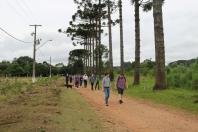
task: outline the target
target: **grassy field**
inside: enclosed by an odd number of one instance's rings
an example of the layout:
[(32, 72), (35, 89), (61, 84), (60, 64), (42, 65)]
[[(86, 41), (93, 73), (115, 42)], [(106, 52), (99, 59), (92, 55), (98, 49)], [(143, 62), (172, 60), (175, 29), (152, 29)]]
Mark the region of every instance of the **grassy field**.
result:
[(33, 86), (31, 82), (31, 78), (4, 78), (0, 77), (0, 101), (5, 100), (18, 94), (29, 89), (32, 89), (33, 87)]
[(9, 99), (9, 98), (24, 92), (30, 90), (31, 90), (36, 87), (43, 86), (45, 86), (49, 84), (52, 80), (56, 80), (57, 78), (58, 77), (53, 77), (52, 79), (45, 77), (47, 78), (40, 77), (42, 78), (37, 78), (37, 81), (34, 85), (32, 82), (30, 77), (26, 78), (28, 77), (14, 77), (4, 78), (0, 77), (0, 101), (4, 100)]
[(58, 120), (61, 124), (61, 128), (60, 131), (66, 131), (70, 132), (74, 131), (87, 132), (104, 132), (101, 121), (96, 114), (94, 110), (92, 110), (87, 102), (81, 97), (79, 93), (78, 93), (74, 90), (70, 90), (70, 89), (68, 90), (64, 90), (61, 97), (61, 105), (60, 103), (61, 111), (66, 114), (62, 114), (62, 116), (60, 116)]
[(64, 81), (62, 77), (53, 77), (52, 79), (48, 78), (38, 78), (37, 82), (34, 84), (31, 83), (31, 78), (13, 78), (1, 79), (1, 90), (5, 88), (5, 91), (1, 93), (1, 97), (3, 97), (0, 102), (0, 131), (5, 132), (10, 132), (14, 131), (18, 132), (33, 131), (43, 132), (48, 131), (58, 132), (65, 131), (71, 132), (75, 131), (86, 132), (104, 132), (103, 123), (95, 112), (91, 107), (81, 96), (76, 90), (66, 89), (64, 86)]
[[(176, 108), (182, 109), (190, 112), (194, 114), (198, 115), (198, 103), (195, 103), (196, 100), (198, 100), (198, 91), (194, 90), (193, 90), (190, 88), (169, 88), (165, 90), (154, 92), (152, 88), (153, 88), (154, 84), (154, 78), (152, 77), (142, 77), (141, 80), (141, 84), (138, 86), (133, 86), (132, 83), (133, 79), (131, 76), (127, 75), (128, 88), (125, 92), (126, 95), (132, 97), (140, 98), (145, 100), (155, 102), (153, 103), (163, 104)], [(115, 92), (115, 81), (113, 85), (112, 85)], [(116, 77), (117, 79), (117, 74)]]

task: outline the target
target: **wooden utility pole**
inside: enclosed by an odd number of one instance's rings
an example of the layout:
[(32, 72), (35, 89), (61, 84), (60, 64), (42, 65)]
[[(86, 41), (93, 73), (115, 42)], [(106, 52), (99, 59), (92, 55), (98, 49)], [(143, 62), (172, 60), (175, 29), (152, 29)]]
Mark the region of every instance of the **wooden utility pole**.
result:
[(32, 83), (35, 83), (36, 79), (35, 78), (35, 73), (36, 71), (35, 66), (36, 60), (35, 62), (36, 56), (36, 47), (37, 41), (36, 37), (37, 33), (36, 35), (37, 30), (36, 30), (38, 26), (43, 26), (41, 25), (29, 25), (32, 26), (35, 28), (34, 36), (34, 40), (33, 51), (33, 65), (32, 78)]

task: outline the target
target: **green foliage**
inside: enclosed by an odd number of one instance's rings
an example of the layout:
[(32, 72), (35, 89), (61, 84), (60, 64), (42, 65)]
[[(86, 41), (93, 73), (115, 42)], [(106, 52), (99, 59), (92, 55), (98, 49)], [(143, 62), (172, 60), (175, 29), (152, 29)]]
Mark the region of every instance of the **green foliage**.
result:
[(169, 87), (171, 86), (173, 87), (188, 88), (198, 89), (198, 60), (193, 63), (189, 65), (179, 65), (175, 64), (175, 65), (172, 64), (168, 66), (167, 73), (167, 83)]
[(77, 49), (70, 51), (69, 56), (70, 54), (69, 59), (68, 68), (67, 72), (71, 74), (83, 74), (84, 72), (84, 68), (83, 59), (87, 57), (88, 52), (86, 50), (82, 49)]
[(151, 75), (149, 76), (154, 76), (154, 72), (155, 62), (154, 63), (151, 59), (147, 59), (145, 60), (140, 64), (141, 70), (141, 74), (144, 76)]
[(68, 73), (71, 74), (83, 74), (84, 72), (84, 65), (82, 60), (81, 59), (76, 61), (72, 64), (69, 64), (68, 67)]
[(81, 60), (87, 57), (88, 55), (88, 51), (87, 51), (83, 49), (77, 49), (70, 51), (69, 56), (69, 64), (73, 64), (77, 61)]
[[(19, 77), (25, 77), (32, 76), (32, 71), (33, 59), (27, 56), (21, 56), (23, 57), (15, 58), (12, 62), (4, 61), (0, 62), (0, 76), (4, 76)], [(42, 76), (46, 77), (50, 75), (50, 64), (49, 64), (45, 61), (42, 63), (36, 63), (36, 76)], [(51, 64), (52, 71), (52, 75), (56, 75), (60, 74), (61, 75), (65, 74), (67, 67), (63, 65), (57, 64), (57, 66), (52, 66)]]
[(52, 84), (54, 80), (56, 80), (60, 77), (56, 76), (51, 78), (47, 77), (43, 77), (37, 78), (37, 80), (35, 84), (33, 84), (31, 78), (26, 78), (28, 77), (24, 78), (20, 77), (19, 79), (19, 77), (15, 78), (17, 77), (6, 78), (0, 77), (0, 100), (5, 99), (6, 99), (15, 95), (21, 94), (25, 92), (26, 91), (31, 91), (33, 88), (43, 86), (50, 86), (50, 84)]
[(0, 78), (0, 95), (9, 96), (15, 94), (13, 95), (23, 92), (25, 90), (30, 89), (28, 88), (32, 88), (32, 86), (30, 78)]

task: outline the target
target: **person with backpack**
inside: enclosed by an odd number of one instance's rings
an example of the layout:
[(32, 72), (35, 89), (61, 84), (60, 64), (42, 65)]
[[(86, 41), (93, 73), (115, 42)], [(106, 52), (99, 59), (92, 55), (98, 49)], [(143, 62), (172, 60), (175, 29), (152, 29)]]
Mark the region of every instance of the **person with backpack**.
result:
[(118, 77), (116, 85), (119, 97), (119, 103), (122, 104), (123, 102), (122, 98), (123, 96), (124, 91), (126, 88), (126, 82), (127, 84), (126, 79), (124, 75), (124, 74), (121, 73)]
[(102, 81), (103, 92), (105, 93), (105, 103), (107, 107), (109, 105), (108, 102), (110, 95), (110, 79), (108, 74), (105, 74), (105, 75)]

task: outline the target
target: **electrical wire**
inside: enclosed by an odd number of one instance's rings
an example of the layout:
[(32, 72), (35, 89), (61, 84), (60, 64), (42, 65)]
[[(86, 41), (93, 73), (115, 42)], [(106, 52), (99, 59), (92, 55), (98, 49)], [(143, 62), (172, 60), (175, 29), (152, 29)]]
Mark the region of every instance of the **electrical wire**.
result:
[(18, 41), (24, 43), (34, 43), (32, 42), (27, 42), (19, 39), (15, 37), (2, 28), (0, 27), (1, 32), (2, 31), (9, 36)]
[(22, 13), (21, 15), (21, 12), (17, 10), (15, 6), (12, 5), (14, 4), (10, 4), (12, 3), (8, 0), (6, 0), (7, 5), (14, 11), (14, 13), (20, 17), (20, 20), (26, 21), (25, 22), (27, 25), (31, 22), (27, 20), (27, 16), (26, 18)]
[(23, 4), (21, 5), (24, 5), (34, 19), (34, 20), (38, 21), (38, 19), (33, 12), (31, 6), (29, 6), (29, 3), (28, 5), (27, 0), (21, 0), (19, 1)]
[(16, 3), (20, 9), (26, 17), (27, 19), (28, 17), (31, 21), (32, 22), (35, 20), (32, 18), (32, 14), (30, 14), (29, 9), (25, 7), (23, 3), (20, 1), (22, 0), (18, 1), (20, 0), (15, 0), (16, 2)]

